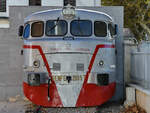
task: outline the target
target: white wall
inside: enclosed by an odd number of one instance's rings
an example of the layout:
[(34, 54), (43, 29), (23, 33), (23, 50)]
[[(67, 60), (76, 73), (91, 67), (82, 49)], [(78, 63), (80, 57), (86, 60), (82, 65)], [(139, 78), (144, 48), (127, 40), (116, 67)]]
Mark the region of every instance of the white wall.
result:
[[(76, 0), (76, 5), (79, 6), (101, 6), (101, 0)], [(63, 6), (64, 3), (62, 2), (65, 0), (51, 0), (53, 1), (49, 0), (42, 0), (42, 6)]]
[(25, 6), (29, 4), (29, 0), (6, 0), (8, 1), (7, 4), (10, 5), (21, 6)]
[[(9, 17), (9, 6), (28, 6), (29, 4), (29, 0), (6, 0), (7, 4), (7, 11), (5, 12), (0, 12), (0, 17)], [(76, 0), (76, 5), (79, 6), (101, 6), (101, 0)], [(41, 5), (44, 6), (63, 6), (64, 3), (62, 2), (65, 0), (40, 0), (42, 1)]]
[(65, 0), (42, 0), (42, 4), (41, 2), (42, 6), (63, 6), (63, 1)]
[[(76, 0), (77, 7), (78, 6), (100, 6), (101, 2), (101, 0)], [(63, 1), (65, 0), (41, 0), (42, 2), (42, 6), (63, 6)], [(29, 0), (5, 0), (7, 1), (7, 5), (24, 6), (25, 6), (29, 4)]]
[(95, 4), (94, 2), (94, 6), (101, 6), (101, 0), (94, 0)]
[(76, 0), (76, 5), (79, 6), (101, 6), (101, 0)]

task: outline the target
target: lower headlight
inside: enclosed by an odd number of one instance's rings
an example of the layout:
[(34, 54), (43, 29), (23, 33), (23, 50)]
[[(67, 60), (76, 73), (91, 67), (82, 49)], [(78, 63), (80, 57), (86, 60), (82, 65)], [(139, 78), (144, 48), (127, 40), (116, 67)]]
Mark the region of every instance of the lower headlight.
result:
[(39, 60), (35, 60), (33, 63), (33, 65), (35, 68), (39, 68), (40, 66), (40, 61)]
[(32, 86), (39, 86), (40, 84), (40, 74), (30, 73), (32, 74), (28, 74), (28, 84)]

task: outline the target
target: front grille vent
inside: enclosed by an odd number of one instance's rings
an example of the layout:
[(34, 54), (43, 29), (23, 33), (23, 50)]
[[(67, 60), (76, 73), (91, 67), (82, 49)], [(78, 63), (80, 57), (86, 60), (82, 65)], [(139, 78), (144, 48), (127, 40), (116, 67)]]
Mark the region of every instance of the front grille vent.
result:
[(103, 86), (105, 86), (109, 84), (109, 74), (97, 74), (97, 79), (98, 85)]
[(77, 62), (76, 69), (78, 71), (84, 71), (84, 64), (78, 63)]
[(59, 63), (53, 63), (53, 71), (60, 71), (61, 69), (61, 64)]

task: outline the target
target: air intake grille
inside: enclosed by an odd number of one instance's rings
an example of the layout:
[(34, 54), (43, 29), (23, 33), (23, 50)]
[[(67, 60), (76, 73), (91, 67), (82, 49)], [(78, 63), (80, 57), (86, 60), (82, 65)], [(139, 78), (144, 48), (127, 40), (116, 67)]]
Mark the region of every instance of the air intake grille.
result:
[(97, 74), (97, 79), (98, 85), (103, 86), (105, 86), (109, 84), (109, 74)]
[(61, 64), (59, 63), (53, 63), (53, 70), (56, 71), (60, 71), (61, 69)]
[(76, 67), (77, 71), (84, 71), (84, 65), (85, 64), (77, 63)]

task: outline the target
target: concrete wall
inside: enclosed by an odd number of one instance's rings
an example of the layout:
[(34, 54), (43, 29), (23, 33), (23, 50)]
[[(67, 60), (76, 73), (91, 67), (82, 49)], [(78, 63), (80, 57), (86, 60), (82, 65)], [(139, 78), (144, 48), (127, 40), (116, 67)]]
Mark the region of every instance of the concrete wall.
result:
[(124, 61), (124, 79), (126, 84), (129, 83), (130, 83), (130, 76), (131, 72), (130, 74), (131, 70), (131, 53), (132, 49), (134, 49), (138, 46), (132, 41), (134, 40), (131, 40), (127, 39), (129, 40), (124, 40), (124, 50), (125, 54)]
[[(28, 6), (29, 4), (29, 0), (6, 0), (7, 7), (6, 12), (0, 12), (0, 16), (3, 17), (9, 17), (9, 6)], [(76, 5), (79, 6), (100, 6), (101, 4), (101, 0), (76, 0)], [(53, 1), (47, 0), (41, 0), (41, 5), (44, 6), (63, 6), (64, 4), (64, 0), (51, 0)]]
[(4, 100), (8, 99), (8, 97), (14, 96), (20, 94), (18, 95), (22, 95), (21, 84), (22, 84), (21, 80), (22, 80), (22, 62), (23, 60), (21, 56), (20, 58), (20, 51), (22, 44), (20, 40), (18, 38), (17, 40), (17, 35), (10, 29), (0, 29), (0, 100)]
[[(9, 97), (13, 97), (19, 94), (19, 95), (23, 95), (22, 90), (22, 77), (23, 73), (22, 69), (23, 61), (23, 56), (20, 55), (20, 52), (22, 48), (23, 42), (17, 35), (18, 31), (18, 27), (23, 24), (24, 18), (28, 15), (34, 12), (51, 9), (57, 8), (55, 7), (45, 7), (35, 6), (31, 6), (29, 7), (10, 7), (10, 19), (9, 17), (10, 24), (10, 28), (6, 29), (0, 29), (0, 100), (5, 100), (9, 98)], [(121, 7), (95, 7), (97, 8), (89, 7), (80, 7), (83, 8), (105, 12), (107, 13), (114, 18), (115, 22), (117, 22), (119, 25), (119, 37), (116, 42), (117, 44), (118, 51), (117, 64), (117, 70), (119, 70), (117, 73), (117, 90), (115, 98), (119, 99), (123, 98), (123, 89), (124, 85), (123, 80), (123, 40), (122, 36), (123, 22), (123, 8)]]
[(136, 98), (135, 96), (136, 102), (136, 104), (142, 108), (147, 112), (145, 113), (150, 113), (150, 90), (146, 88), (144, 88), (136, 84), (129, 84), (129, 86), (132, 86), (130, 87), (135, 88), (135, 92)]
[(138, 105), (144, 109), (147, 113), (150, 113), (150, 94), (147, 94), (142, 91), (138, 90), (136, 90), (136, 99), (137, 105)]
[(9, 6), (28, 6), (29, 2), (29, 0), (6, 0), (6, 6), (7, 4), (6, 12), (0, 12), (0, 16), (7, 17), (9, 16)]

